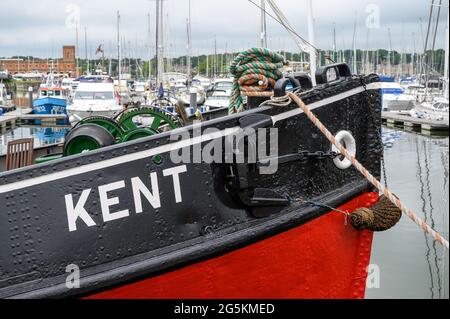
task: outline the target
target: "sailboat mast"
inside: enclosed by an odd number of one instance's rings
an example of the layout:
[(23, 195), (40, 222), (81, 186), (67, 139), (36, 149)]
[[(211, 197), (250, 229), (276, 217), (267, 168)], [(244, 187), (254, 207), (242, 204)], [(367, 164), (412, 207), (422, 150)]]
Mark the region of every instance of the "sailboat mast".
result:
[(391, 76), (392, 74), (392, 56), (391, 58), (392, 52), (392, 48), (391, 31), (389, 27), (388, 30), (388, 37), (389, 43), (388, 60), (388, 76)]
[(447, 20), (446, 34), (445, 41), (446, 42), (445, 47), (445, 54), (444, 73), (444, 78), (446, 82), (446, 87), (444, 93), (444, 97), (448, 99), (449, 97), (449, 19), (450, 15), (448, 15)]
[(88, 49), (87, 32), (87, 27), (85, 27), (85, 57), (87, 65), (87, 71), (86, 69), (87, 74), (90, 74), (90, 64), (88, 56)]
[(76, 55), (76, 75), (78, 78), (79, 74), (79, 41), (79, 26), (77, 21), (76, 28), (76, 49), (75, 53)]
[(313, 13), (312, 0), (307, 0), (308, 23), (308, 34), (310, 62), (310, 73), (311, 79), (313, 86), (317, 85), (316, 81), (316, 77), (315, 77), (317, 65), (316, 66), (317, 60), (315, 45), (314, 22)]
[(121, 12), (117, 11), (117, 29), (118, 53), (118, 73), (119, 87), (121, 84), (121, 77), (122, 73), (121, 66), (122, 63), (121, 58), (121, 46), (120, 27), (120, 13)]
[(431, 54), (432, 54), (431, 68), (434, 69), (435, 65), (435, 46), (436, 42), (437, 34), (440, 18), (441, 8), (442, 4), (442, 0), (439, 1), (438, 9), (435, 26), (434, 32), (434, 36), (433, 38)]
[(336, 34), (336, 23), (333, 23), (333, 60), (336, 61), (337, 59), (337, 51)]
[[(432, 0), (431, 3), (429, 15), (427, 30), (426, 36), (424, 44), (424, 53), (422, 59), (420, 77), (419, 85), (423, 84), (422, 83), (422, 74), (424, 70), (424, 67), (428, 60), (427, 57), (428, 42), (429, 40), (431, 25), (433, 15), (433, 11), (435, 3), (435, 0)], [(428, 78), (428, 72), (426, 72), (425, 79), (425, 86), (427, 86)], [(427, 94), (427, 88), (424, 93)]]
[(157, 62), (156, 71), (156, 83), (158, 87), (161, 83), (161, 75), (160, 70), (161, 72), (160, 63), (160, 0), (156, 0), (156, 38), (155, 36), (156, 41), (155, 45), (156, 49), (156, 64)]
[(207, 53), (206, 56), (206, 77), (209, 77), (209, 53)]
[(156, 5), (156, 36), (157, 58), (157, 84), (158, 86), (162, 84), (162, 78), (164, 70), (163, 49), (163, 23), (164, 25), (163, 18), (163, 4), (161, 0), (157, 0)]
[(214, 53), (215, 51), (214, 56), (214, 78), (218, 77), (217, 76), (218, 70), (218, 65), (217, 48), (217, 42), (216, 37), (215, 35), (214, 42)]
[(187, 67), (187, 71), (188, 81), (190, 84), (191, 78), (191, 59), (192, 51), (191, 53), (192, 48), (191, 39), (191, 1), (189, 0), (189, 13), (187, 21), (187, 36), (188, 40), (187, 49), (187, 62), (186, 60)]
[(413, 54), (411, 59), (412, 67), (412, 74), (416, 74), (416, 69), (417, 65), (416, 60), (417, 55), (416, 42), (415, 34), (413, 31), (412, 35), (413, 49)]
[(265, 0), (261, 0), (261, 12), (260, 31), (260, 47), (262, 48), (266, 48), (267, 46), (266, 24), (266, 17), (265, 4)]
[(151, 80), (152, 70), (152, 50), (151, 31), (151, 17), (149, 12), (148, 14), (148, 39), (149, 43), (148, 47), (149, 53), (148, 51), (149, 56), (148, 67), (148, 78), (149, 82)]
[(355, 18), (353, 36), (353, 74), (358, 74), (357, 65), (357, 59), (356, 42), (356, 37), (357, 19), (357, 14), (355, 14)]

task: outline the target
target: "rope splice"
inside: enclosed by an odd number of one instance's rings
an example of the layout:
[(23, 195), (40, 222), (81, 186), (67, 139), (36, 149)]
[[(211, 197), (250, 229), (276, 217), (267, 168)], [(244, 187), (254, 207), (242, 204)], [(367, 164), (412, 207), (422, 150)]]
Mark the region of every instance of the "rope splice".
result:
[(244, 111), (244, 100), (243, 96), (255, 95), (266, 96), (266, 91), (274, 87), (277, 80), (284, 76), (280, 69), (286, 64), (284, 57), (279, 54), (264, 48), (253, 48), (242, 52), (235, 58), (230, 67), (230, 73), (234, 76), (234, 81), (229, 103), (229, 114), (239, 113)]

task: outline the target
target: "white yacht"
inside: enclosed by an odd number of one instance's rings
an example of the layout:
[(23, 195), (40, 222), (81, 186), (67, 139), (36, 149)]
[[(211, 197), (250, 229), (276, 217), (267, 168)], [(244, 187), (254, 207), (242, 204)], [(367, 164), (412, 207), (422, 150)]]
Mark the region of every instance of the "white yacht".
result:
[(192, 82), (192, 85), (201, 86), (206, 90), (206, 89), (210, 88), (212, 82), (211, 81), (211, 80), (205, 77), (203, 77), (197, 76), (196, 78), (195, 76)]
[(204, 106), (211, 110), (221, 108), (228, 108), (229, 104), (229, 98), (230, 98), (233, 85), (233, 79), (220, 79), (216, 80), (211, 90), (207, 91), (207, 97)]
[(430, 120), (443, 121), (447, 123), (449, 122), (449, 99), (442, 97), (436, 97), (429, 101), (425, 101), (416, 105), (414, 109), (410, 111), (410, 115), (414, 117), (429, 119)]
[(112, 117), (117, 112), (121, 110), (122, 106), (120, 102), (120, 97), (118, 93), (115, 89), (114, 83), (85, 83), (81, 82), (78, 86), (75, 92), (72, 104), (67, 107), (70, 123), (75, 124), (86, 117), (95, 116), (105, 116)]
[(414, 106), (415, 99), (414, 95), (406, 94), (404, 90), (400, 84), (396, 82), (382, 82), (382, 87), (381, 89), (383, 98), (382, 103), (383, 111), (407, 111), (411, 110)]
[(212, 89), (214, 91), (223, 91), (229, 96), (231, 96), (231, 93), (233, 85), (233, 79), (227, 79), (223, 78), (225, 79), (216, 79), (214, 82)]
[(207, 98), (205, 102), (204, 106), (209, 110), (224, 108), (228, 108), (229, 106), (229, 97), (230, 97), (226, 92), (222, 91), (216, 91), (212, 93), (212, 95)]

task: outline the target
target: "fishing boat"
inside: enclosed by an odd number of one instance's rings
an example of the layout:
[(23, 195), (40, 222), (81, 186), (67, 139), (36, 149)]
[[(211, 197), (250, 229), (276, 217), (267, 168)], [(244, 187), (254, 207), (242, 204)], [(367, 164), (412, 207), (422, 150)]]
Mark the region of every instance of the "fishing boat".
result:
[[(38, 98), (33, 101), (33, 113), (41, 115), (54, 115), (67, 114), (67, 109), (66, 111), (68, 101), (69, 93), (67, 89), (61, 87), (61, 82), (57, 78), (54, 72), (54, 65), (52, 64), (49, 74), (45, 78), (43, 82), (40, 86), (38, 90)], [(60, 122), (66, 122), (66, 120), (60, 120)], [(41, 121), (36, 121), (38, 125)]]
[[(347, 223), (347, 215), (362, 207), (369, 207), (378, 201), (378, 194), (365, 178), (356, 171), (347, 160), (334, 151), (332, 146), (294, 102), (278, 108), (263, 103), (267, 98), (249, 98), (246, 111), (228, 116), (228, 111), (205, 113), (201, 125), (184, 121), (158, 108), (134, 108), (122, 111), (113, 118), (90, 118), (73, 128), (66, 138), (62, 156), (56, 160), (0, 174), (0, 261), (0, 298), (57, 298), (66, 297), (107, 298), (364, 298), (373, 232), (356, 230)], [(272, 93), (277, 97), (283, 97), (288, 83), (295, 82), (296, 92), (323, 123), (369, 171), (379, 178), (383, 146), (381, 138), (381, 94), (378, 76), (352, 76), (347, 65), (339, 64), (318, 68), (315, 88), (310, 80), (290, 78), (279, 79)], [(234, 135), (260, 129), (265, 134), (244, 136), (245, 145), (277, 146), (278, 154), (268, 154), (253, 161), (245, 154), (241, 163)], [(220, 157), (210, 161), (176, 160), (173, 155), (184, 151), (210, 153), (213, 141), (219, 150), (232, 150), (226, 162)], [(137, 127), (133, 119), (145, 115), (155, 118), (147, 127)], [(101, 90), (80, 84), (78, 100), (82, 102), (86, 92), (97, 92)], [(263, 171), (271, 161), (278, 161), (278, 169), (270, 173)], [(331, 68), (337, 77), (329, 81), (328, 73)], [(113, 91), (108, 87), (109, 98), (113, 98)], [(272, 137), (275, 128), (279, 138)]]
[(62, 88), (56, 87), (42, 87), (38, 89), (38, 98), (33, 101), (33, 114), (66, 114), (67, 99), (68, 97), (67, 90)]

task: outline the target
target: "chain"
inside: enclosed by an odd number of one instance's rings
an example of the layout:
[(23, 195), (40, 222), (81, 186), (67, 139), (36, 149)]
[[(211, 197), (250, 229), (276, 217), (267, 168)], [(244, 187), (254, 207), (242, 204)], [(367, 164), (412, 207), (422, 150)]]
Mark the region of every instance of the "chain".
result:
[(333, 160), (341, 155), (340, 153), (333, 151), (326, 152), (320, 151), (312, 152), (299, 150), (298, 153), (301, 157), (300, 162), (303, 158), (304, 160), (314, 158), (320, 160), (331, 159)]

